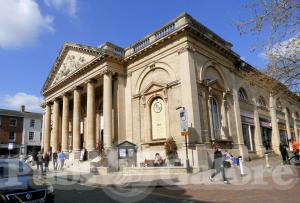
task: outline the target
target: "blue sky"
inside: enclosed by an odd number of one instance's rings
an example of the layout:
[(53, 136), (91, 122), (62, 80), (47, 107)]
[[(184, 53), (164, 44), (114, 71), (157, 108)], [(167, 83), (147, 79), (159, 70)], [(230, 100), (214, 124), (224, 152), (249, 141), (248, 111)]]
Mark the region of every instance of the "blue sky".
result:
[(62, 46), (65, 41), (80, 43), (93, 46), (98, 46), (106, 41), (110, 41), (122, 47), (126, 47), (164, 24), (183, 12), (187, 12), (200, 22), (233, 44), (233, 49), (248, 62), (254, 66), (262, 67), (265, 63), (259, 51), (251, 52), (251, 45), (256, 41), (256, 37), (249, 35), (240, 36), (234, 24), (238, 19), (249, 16), (249, 12), (242, 7), (245, 1), (239, 0), (215, 1), (209, 0), (114, 0), (0, 0), (0, 108), (18, 109), (19, 104), (25, 104), (31, 111), (40, 111), (39, 106), (41, 99), (40, 90)]

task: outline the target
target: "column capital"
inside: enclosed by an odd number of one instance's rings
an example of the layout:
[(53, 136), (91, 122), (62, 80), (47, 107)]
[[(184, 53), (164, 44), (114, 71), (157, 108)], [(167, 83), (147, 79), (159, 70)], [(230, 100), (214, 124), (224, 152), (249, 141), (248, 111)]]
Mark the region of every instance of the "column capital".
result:
[(111, 75), (111, 77), (114, 73), (114, 71), (113, 71), (108, 67), (104, 68), (101, 72), (102, 75)]
[(94, 79), (92, 78), (87, 80), (86, 79), (85, 84), (91, 83), (89, 84), (96, 84), (97, 83), (97, 79)]
[(71, 91), (76, 91), (74, 90), (81, 91), (84, 89), (82, 86), (81, 86), (76, 86), (72, 88)]

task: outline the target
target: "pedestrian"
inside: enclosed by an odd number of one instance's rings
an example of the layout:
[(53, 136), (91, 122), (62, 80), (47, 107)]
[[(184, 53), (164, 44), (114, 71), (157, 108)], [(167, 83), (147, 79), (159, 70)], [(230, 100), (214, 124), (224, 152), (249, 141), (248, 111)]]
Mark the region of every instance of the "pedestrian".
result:
[(221, 150), (220, 150), (218, 145), (215, 145), (214, 157), (213, 166), (213, 167), (215, 170), (209, 178), (209, 179), (212, 183), (214, 177), (221, 172), (223, 180), (225, 184), (230, 184), (226, 177), (225, 172), (224, 163), (226, 158), (225, 155), (222, 154)]
[(57, 166), (58, 162), (57, 163), (58, 159), (57, 161), (58, 157), (58, 155), (56, 151), (55, 150), (52, 154), (53, 167), (55, 171), (57, 170)]
[(62, 151), (58, 154), (59, 162), (59, 170), (63, 170), (64, 163), (65, 159), (65, 155), (63, 151)]
[(42, 151), (39, 151), (36, 157), (37, 169), (38, 171), (40, 167), (41, 169), (42, 174), (43, 172), (43, 156), (41, 152)]
[(287, 152), (288, 145), (283, 142), (281, 142), (279, 147), (283, 162), (284, 166), (286, 164), (288, 164), (289, 157), (288, 154), (288, 150)]
[(44, 155), (45, 170), (45, 172), (49, 171), (49, 166), (50, 156), (50, 152), (46, 152)]
[(292, 139), (292, 145), (294, 156), (295, 161), (299, 161), (299, 144), (296, 139)]

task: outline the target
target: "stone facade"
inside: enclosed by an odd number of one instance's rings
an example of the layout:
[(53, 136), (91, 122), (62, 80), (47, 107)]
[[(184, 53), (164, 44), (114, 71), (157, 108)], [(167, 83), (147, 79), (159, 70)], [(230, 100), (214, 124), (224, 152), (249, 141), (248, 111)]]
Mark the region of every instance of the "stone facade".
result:
[(167, 138), (171, 136), (175, 139), (178, 146), (178, 155), (182, 163), (185, 163), (185, 150), (184, 139), (181, 135), (180, 130), (179, 107), (187, 108), (189, 125), (188, 148), (190, 164), (196, 168), (207, 168), (210, 162), (213, 144), (217, 143), (225, 149), (229, 149), (236, 155), (261, 157), (267, 149), (278, 153), (279, 141), (294, 136), (298, 139), (300, 124), (299, 116), (300, 106), (299, 97), (293, 94), (276, 93), (264, 86), (247, 82), (243, 73), (247, 71), (257, 71), (247, 64), (231, 49), (232, 45), (224, 40), (188, 15), (184, 13), (151, 34), (126, 48), (122, 48), (108, 42), (98, 47), (92, 47), (70, 43), (65, 43), (56, 61), (51, 70), (42, 90), (44, 98), (44, 150), (61, 150), (69, 152), (77, 158), (76, 152), (84, 148), (88, 151), (88, 158), (94, 158), (98, 145), (103, 145), (104, 149), (111, 152), (120, 143), (127, 141), (134, 143), (137, 147), (137, 166), (146, 159), (153, 159), (157, 151), (165, 158), (164, 144)]

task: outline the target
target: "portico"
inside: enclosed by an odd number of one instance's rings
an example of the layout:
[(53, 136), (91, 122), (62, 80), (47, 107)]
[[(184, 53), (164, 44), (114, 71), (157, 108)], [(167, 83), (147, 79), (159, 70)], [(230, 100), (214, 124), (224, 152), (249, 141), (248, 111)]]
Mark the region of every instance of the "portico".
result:
[[(82, 52), (92, 52), (89, 49), (66, 44), (63, 49), (59, 58), (52, 70), (55, 74), (49, 76), (52, 80), (52, 84), (46, 82), (44, 86), (51, 86), (49, 91), (44, 92), (46, 98), (44, 104), (45, 111), (44, 134), (44, 151), (52, 150), (52, 152), (57, 151), (72, 152), (75, 158), (79, 158), (79, 153), (81, 149), (86, 149), (88, 153), (88, 160), (98, 155), (96, 149), (100, 145), (104, 145), (106, 149), (111, 147), (114, 139), (113, 122), (113, 116), (118, 121), (118, 114), (113, 115), (115, 107), (113, 107), (113, 84), (118, 84), (118, 77), (122, 77), (123, 71), (116, 62), (118, 57), (106, 59), (105, 55), (98, 57), (94, 57), (94, 62), (90, 64), (92, 69), (87, 69), (83, 72), (81, 69), (79, 74), (71, 65), (79, 64), (77, 60), (82, 62), (87, 60), (81, 56), (77, 59), (76, 55), (71, 55), (72, 51), (78, 49)], [(114, 98), (118, 101), (118, 95)], [(105, 124), (101, 127), (101, 121)], [(54, 89), (50, 89), (54, 84)], [(92, 56), (87, 55), (87, 58)]]

